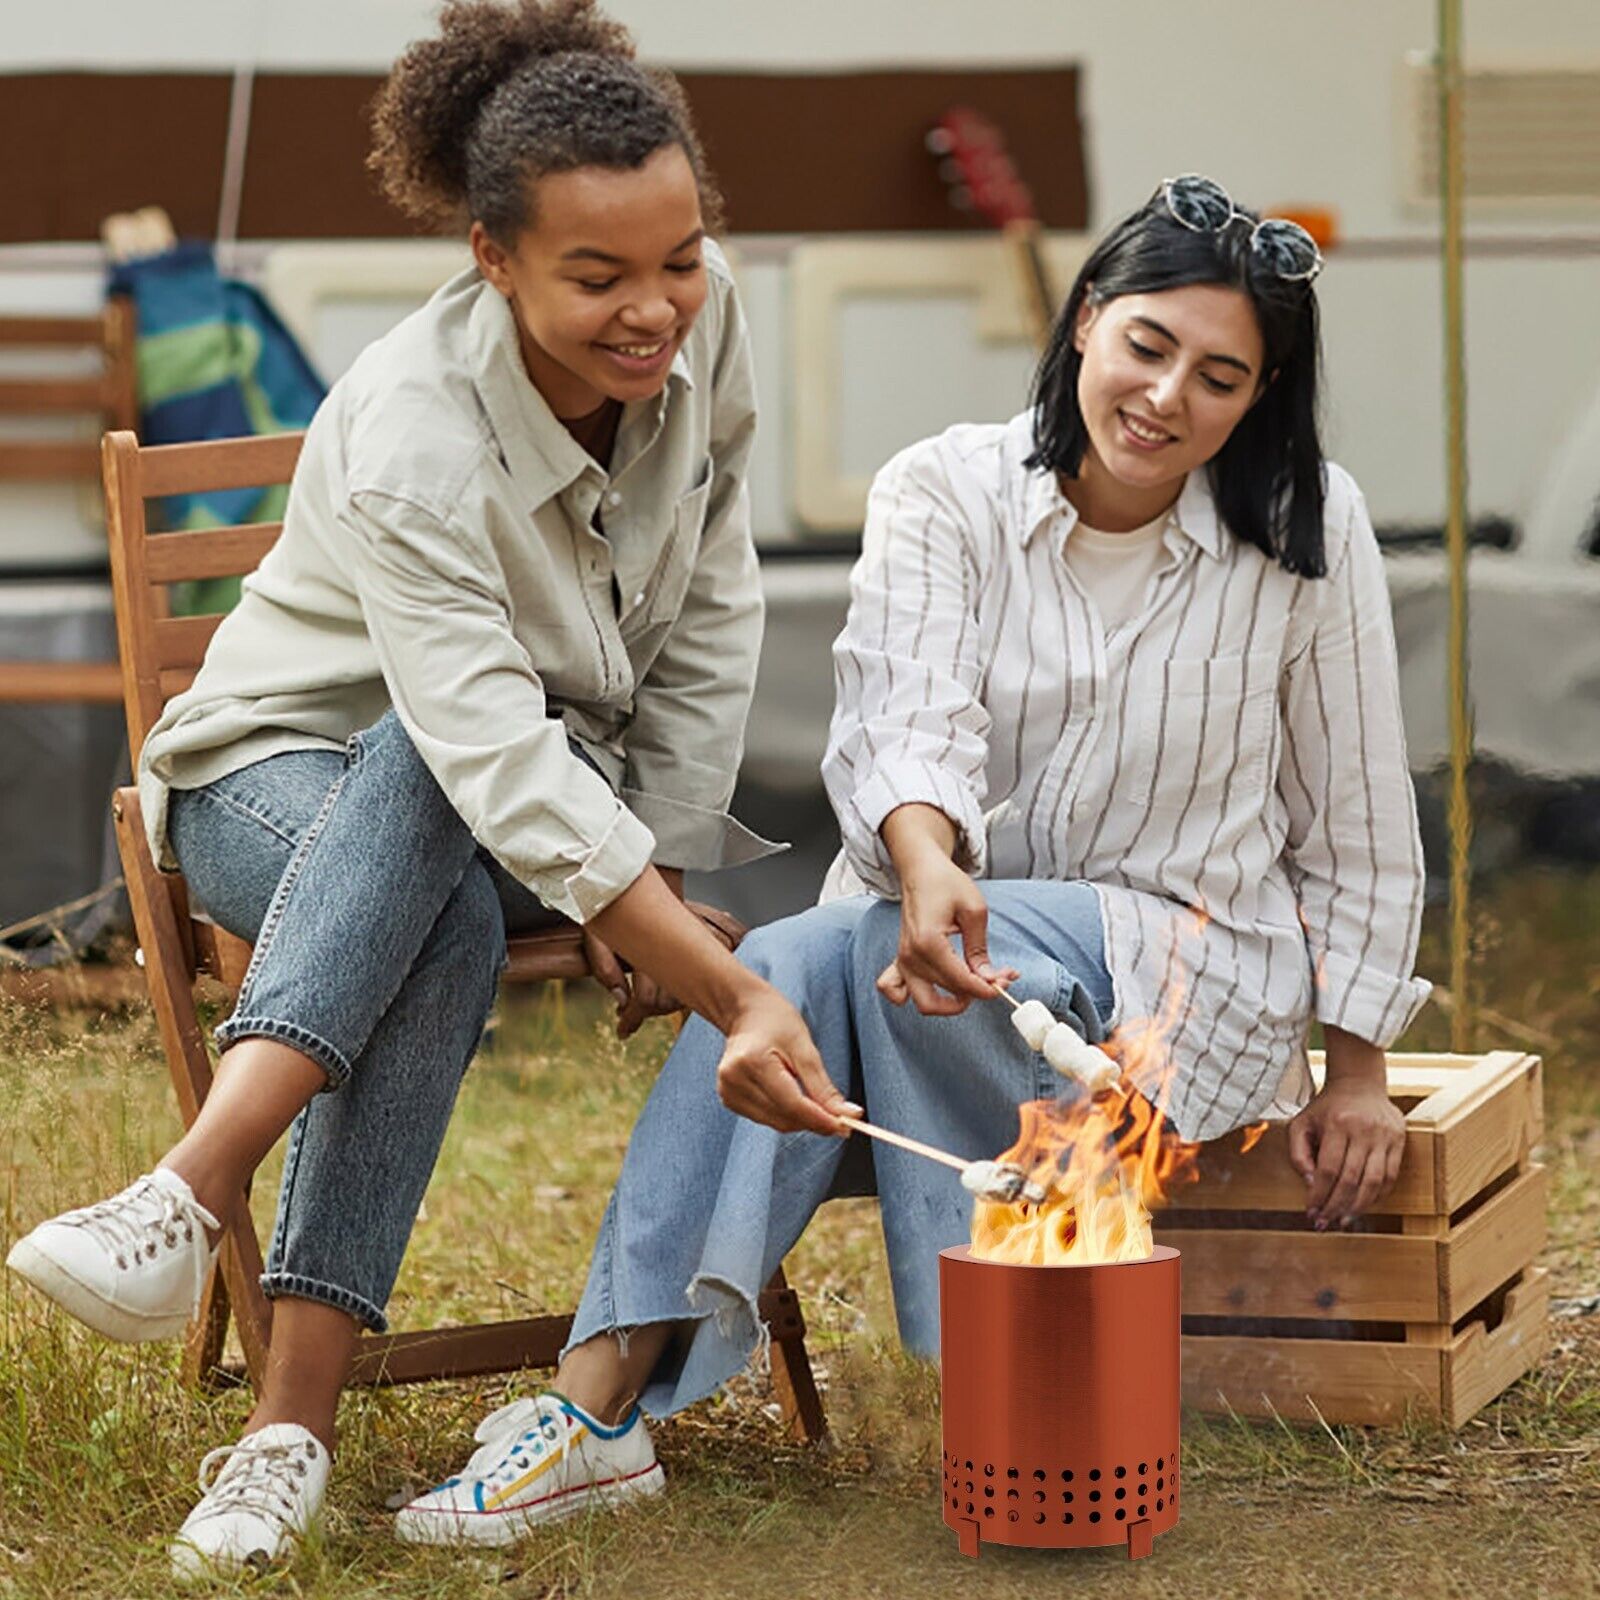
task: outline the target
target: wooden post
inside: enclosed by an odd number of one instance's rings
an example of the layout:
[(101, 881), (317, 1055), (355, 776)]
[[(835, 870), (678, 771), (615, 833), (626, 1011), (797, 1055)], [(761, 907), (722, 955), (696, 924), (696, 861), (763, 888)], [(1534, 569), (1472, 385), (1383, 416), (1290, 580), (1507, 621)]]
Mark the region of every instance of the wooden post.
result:
[(1451, 1021), (1452, 1047), (1460, 1053), (1472, 1049), (1475, 1032), (1470, 972), (1470, 851), (1472, 822), (1467, 783), (1473, 739), (1468, 691), (1467, 484), (1462, 211), (1464, 184), (1461, 107), (1462, 87), (1462, 0), (1438, 0), (1439, 45), (1437, 67), (1440, 151), (1447, 474), (1446, 541), (1449, 571), (1449, 673), (1450, 785), (1448, 811), (1450, 842), (1451, 984), (1455, 1000)]

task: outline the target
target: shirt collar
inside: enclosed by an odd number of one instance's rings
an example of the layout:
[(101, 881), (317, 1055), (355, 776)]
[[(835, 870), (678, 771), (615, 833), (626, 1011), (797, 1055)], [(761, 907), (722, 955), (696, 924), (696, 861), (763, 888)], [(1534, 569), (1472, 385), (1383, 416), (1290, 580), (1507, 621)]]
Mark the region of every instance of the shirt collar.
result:
[[(1220, 559), (1224, 555), (1225, 543), (1208, 477), (1204, 470), (1189, 473), (1172, 513), (1171, 525), (1212, 557)], [(1020, 534), (1023, 545), (1028, 546), (1040, 530), (1059, 517), (1064, 520), (1064, 534), (1069, 533), (1079, 520), (1077, 510), (1062, 492), (1054, 472), (1046, 468), (1027, 471), (1025, 479)]]
[[(506, 299), (485, 280), (470, 314), (467, 335), (471, 376), (512, 479), (530, 510), (556, 497), (597, 466), (569, 432), (525, 372), (515, 317)], [(693, 378), (685, 345), (674, 355), (667, 384), (658, 395), (637, 407), (649, 415), (658, 429), (675, 383), (692, 390)], [(624, 410), (624, 426), (636, 408), (631, 405)]]

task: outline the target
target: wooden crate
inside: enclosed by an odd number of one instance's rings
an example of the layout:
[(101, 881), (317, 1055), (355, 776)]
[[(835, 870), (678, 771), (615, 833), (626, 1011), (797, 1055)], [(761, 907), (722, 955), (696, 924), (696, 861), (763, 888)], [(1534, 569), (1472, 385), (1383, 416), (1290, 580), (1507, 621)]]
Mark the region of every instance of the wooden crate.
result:
[(1409, 1415), (1436, 1419), (1455, 1429), (1536, 1363), (1544, 1349), (1549, 1292), (1546, 1275), (1535, 1263), (1545, 1241), (1546, 1173), (1529, 1157), (1542, 1132), (1541, 1064), (1535, 1056), (1499, 1051), (1485, 1056), (1395, 1055), (1389, 1059), (1389, 1094), (1407, 1117), (1407, 1143), (1401, 1176), (1378, 1210), (1349, 1232), (1314, 1233), (1304, 1218), (1305, 1184), (1288, 1163), (1286, 1127), (1274, 1125), (1247, 1155), (1236, 1136), (1206, 1148), (1199, 1182), (1179, 1188), (1156, 1221), (1156, 1240), (1182, 1251), (1184, 1404), (1203, 1411), (1368, 1424), (1393, 1424)]

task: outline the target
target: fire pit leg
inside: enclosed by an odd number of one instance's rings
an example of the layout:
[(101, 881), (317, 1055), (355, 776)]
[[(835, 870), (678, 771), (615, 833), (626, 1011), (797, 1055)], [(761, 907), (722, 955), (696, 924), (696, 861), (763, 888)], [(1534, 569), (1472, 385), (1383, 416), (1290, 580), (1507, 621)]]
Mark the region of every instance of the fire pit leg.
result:
[(979, 1524), (974, 1520), (960, 1517), (956, 1524), (960, 1554), (974, 1558), (978, 1558), (980, 1554), (980, 1545)]
[(1151, 1554), (1153, 1538), (1151, 1522), (1147, 1519), (1140, 1519), (1129, 1524), (1127, 1528), (1127, 1542), (1128, 1556), (1130, 1560), (1145, 1558)]

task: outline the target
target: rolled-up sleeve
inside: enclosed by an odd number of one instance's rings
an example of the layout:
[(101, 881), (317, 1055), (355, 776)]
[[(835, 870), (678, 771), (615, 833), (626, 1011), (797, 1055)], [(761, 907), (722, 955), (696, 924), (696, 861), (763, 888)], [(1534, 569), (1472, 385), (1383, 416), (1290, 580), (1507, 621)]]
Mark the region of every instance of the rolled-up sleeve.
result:
[(1426, 1001), (1431, 985), (1413, 974), (1423, 900), (1425, 869), (1404, 741), (1390, 603), (1380, 554), (1363, 499), (1352, 485), (1348, 526), (1328, 576), (1313, 583), (1318, 608), (1311, 640), (1288, 665), (1283, 688), (1285, 735), (1278, 787), (1290, 818), (1285, 855), (1298, 898), (1313, 975), (1316, 1018), (1385, 1048), (1392, 1043)]
[(485, 541), (406, 500), (373, 491), (353, 495), (341, 516), (364, 619), (394, 708), (426, 765), (477, 840), (547, 905), (575, 921), (586, 922), (631, 884), (650, 863), (655, 843), (649, 829), (625, 807), (600, 776), (571, 752), (563, 722), (549, 713), (542, 683), (526, 651), (511, 631), (506, 599), (493, 582), (495, 563)]
[(745, 322), (731, 286), (723, 303), (723, 326), (711, 380), (710, 488), (692, 574), (681, 609), (638, 688), (626, 737), (625, 797), (656, 833), (659, 865), (707, 870), (755, 859), (773, 849), (727, 815), (742, 755), (746, 724), (755, 685), (763, 628), (763, 597), (751, 526), (747, 476), (756, 423), (754, 370)]
[(846, 857), (863, 883), (881, 896), (898, 897), (898, 878), (878, 829), (889, 812), (909, 802), (933, 805), (958, 829), (956, 860), (975, 875), (985, 871), (984, 774), (990, 717), (977, 696), (978, 666), (973, 564), (963, 536), (962, 519), (938, 468), (912, 450), (889, 462), (875, 481), (869, 498), (861, 558), (853, 571), (847, 624), (834, 645), (835, 707), (823, 768), (824, 783), (839, 820)]

